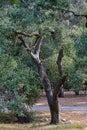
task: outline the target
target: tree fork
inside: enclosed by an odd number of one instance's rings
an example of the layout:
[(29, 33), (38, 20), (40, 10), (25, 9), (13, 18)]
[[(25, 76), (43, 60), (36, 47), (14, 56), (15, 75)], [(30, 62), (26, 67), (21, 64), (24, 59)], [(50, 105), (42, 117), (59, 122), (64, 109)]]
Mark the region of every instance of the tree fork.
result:
[(44, 89), (46, 94), (49, 107), (50, 108), (51, 120), (50, 124), (55, 124), (59, 123), (59, 112), (58, 99), (56, 95), (56, 100), (54, 100), (53, 93), (51, 86), (50, 81), (48, 77), (42, 64), (42, 63), (38, 65), (37, 64), (39, 75), (40, 76)]
[[(42, 42), (42, 38), (39, 34), (38, 37), (36, 34), (32, 35), (33, 36), (36, 36), (35, 47), (34, 49), (34, 53), (33, 53), (28, 45), (27, 43), (26, 45), (24, 38), (23, 40), (23, 36), (25, 36), (25, 35), (29, 37), (30, 37), (32, 36), (30, 35), (28, 35), (24, 33), (21, 33), (21, 35), (23, 35), (18, 37), (26, 50), (31, 57), (34, 61), (38, 69), (39, 76), (40, 78), (45, 91), (49, 107), (51, 116), (51, 122), (49, 123), (54, 124), (60, 123), (59, 122), (59, 110), (58, 97), (57, 95), (59, 92), (62, 84), (64, 83), (65, 79), (64, 77), (59, 80), (58, 81), (54, 88), (54, 90), (52, 90), (51, 84), (47, 74), (43, 65), (41, 61), (39, 56), (41, 48)], [(62, 56), (63, 57), (60, 52), (59, 53), (58, 57), (60, 57), (61, 55), (61, 58), (58, 62), (58, 64), (62, 65), (61, 64), (62, 60)], [(61, 67), (60, 65), (60, 70), (61, 72)], [(17, 34), (17, 31), (16, 32)], [(19, 32), (18, 33), (19, 35)]]

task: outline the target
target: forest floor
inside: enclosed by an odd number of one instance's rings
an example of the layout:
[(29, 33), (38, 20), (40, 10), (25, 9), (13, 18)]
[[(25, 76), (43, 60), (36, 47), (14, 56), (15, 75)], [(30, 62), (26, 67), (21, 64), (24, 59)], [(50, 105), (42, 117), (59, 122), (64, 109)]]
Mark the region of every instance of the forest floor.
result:
[[(50, 121), (50, 112), (48, 111), (35, 111), (33, 112), (34, 116), (35, 117), (33, 122), (31, 123), (26, 124), (10, 123), (0, 123), (0, 130), (59, 130), (57, 129), (62, 130), (87, 130), (87, 113), (86, 109), (85, 111), (80, 110), (82, 111), (62, 111), (61, 109), (60, 114), (61, 120), (60, 124), (56, 125), (49, 125)], [(65, 97), (63, 98), (59, 98), (59, 102), (61, 106), (87, 106), (87, 94), (83, 94), (81, 91), (80, 95), (76, 96), (75, 95), (73, 92), (65, 92)], [(36, 102), (35, 106), (47, 106), (47, 102), (45, 94), (43, 93), (39, 98), (37, 104)], [(12, 116), (11, 115), (7, 115), (11, 118), (12, 120)], [(1, 118), (1, 114), (0, 116)], [(4, 118), (3, 119), (4, 121)], [(6, 121), (6, 118), (5, 119)]]
[[(81, 90), (80, 95), (77, 95), (77, 97), (73, 91), (68, 91), (70, 92), (65, 92), (65, 94), (64, 98), (60, 98), (58, 99), (59, 101), (60, 106), (84, 106), (82, 107), (87, 106), (87, 94), (84, 94)], [(85, 124), (87, 124), (87, 113), (86, 109), (84, 112), (83, 110), (79, 111), (74, 111), (75, 110), (71, 111), (60, 111), (61, 120), (66, 121), (70, 121), (74, 123)], [(38, 102), (34, 105), (38, 106), (47, 106), (47, 101), (45, 93), (43, 93), (39, 98)], [(45, 115), (45, 118), (48, 118), (48, 120), (50, 119), (50, 115), (48, 111), (40, 111), (42, 112), (38, 112), (40, 113), (39, 118), (41, 115), (41, 117)], [(42, 120), (46, 120), (41, 118), (40, 118)]]
[[(64, 97), (65, 98), (58, 98), (59, 102), (60, 105), (63, 106), (87, 106), (87, 94), (83, 94), (85, 93), (82, 91), (80, 91), (80, 95), (74, 95), (76, 94), (72, 91), (67, 91), (69, 92), (65, 92)], [(44, 92), (42, 94), (37, 101), (38, 102), (34, 105), (38, 106), (37, 105), (47, 106), (48, 105), (47, 102), (46, 96)]]

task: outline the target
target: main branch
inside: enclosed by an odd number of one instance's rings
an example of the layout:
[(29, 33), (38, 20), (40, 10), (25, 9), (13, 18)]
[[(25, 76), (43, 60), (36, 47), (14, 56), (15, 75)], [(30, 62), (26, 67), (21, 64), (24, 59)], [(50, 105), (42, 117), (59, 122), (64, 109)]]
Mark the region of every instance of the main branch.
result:
[(60, 49), (59, 54), (57, 60), (58, 69), (60, 74), (60, 78), (61, 76), (60, 81), (59, 79), (55, 85), (53, 95), (53, 96), (55, 100), (60, 91), (61, 86), (63, 85), (66, 79), (66, 76), (62, 77), (62, 69), (63, 71), (62, 63), (63, 53), (63, 49)]
[(63, 50), (62, 48), (59, 52), (59, 54), (57, 60), (58, 69), (61, 76), (62, 76), (63, 67), (62, 66), (62, 62), (63, 54)]

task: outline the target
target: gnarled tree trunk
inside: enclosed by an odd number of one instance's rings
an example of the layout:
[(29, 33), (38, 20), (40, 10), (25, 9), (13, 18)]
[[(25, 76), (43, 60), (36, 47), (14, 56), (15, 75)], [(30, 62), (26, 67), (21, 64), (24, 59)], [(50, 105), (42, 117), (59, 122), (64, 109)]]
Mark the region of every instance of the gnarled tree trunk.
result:
[(59, 95), (60, 89), (65, 80), (65, 77), (61, 78), (63, 79), (58, 80), (58, 81), (55, 85), (54, 90), (52, 90), (49, 78), (48, 79), (48, 75), (47, 75), (43, 65), (39, 59), (39, 63), (38, 60), (35, 58), (32, 59), (35, 61), (35, 62), (37, 66), (39, 75), (42, 83), (43, 85), (43, 87), (45, 91), (48, 103), (50, 109), (51, 117), (51, 122), (49, 123), (54, 124), (55, 124), (59, 123), (60, 119), (59, 121), (60, 116), (59, 114), (59, 110), (58, 95), (57, 97), (58, 93)]
[[(36, 33), (31, 34), (27, 34), (19, 31), (15, 31), (15, 32), (18, 36), (19, 33), (21, 35), (18, 37), (21, 41), (21, 42), (30, 56), (31, 56), (35, 63), (38, 69), (38, 71), (43, 87), (45, 91), (49, 107), (51, 116), (51, 122), (49, 123), (54, 124), (60, 123), (59, 122), (59, 108), (58, 99), (58, 95), (60, 91), (60, 89), (65, 80), (65, 77), (60, 77), (60, 81), (59, 79), (58, 81), (55, 85), (54, 90), (52, 90), (51, 84), (47, 74), (43, 65), (39, 57), (40, 52), (42, 43), (42, 36), (41, 38), (40, 34)], [(28, 45), (27, 43), (26, 45), (24, 38), (23, 40), (23, 36), (32, 37), (32, 36), (36, 36), (36, 40), (34, 45), (35, 45), (34, 51), (32, 52)], [(62, 68), (61, 69), (61, 65), (63, 54), (63, 50), (60, 50), (58, 57), (58, 63), (57, 61), (59, 70), (60, 72)]]
[[(46, 93), (48, 104), (50, 109), (51, 117), (51, 124), (55, 124), (59, 122), (59, 114), (58, 99), (57, 97), (60, 91), (61, 86), (63, 85), (66, 79), (66, 77), (63, 77), (62, 72), (62, 63), (63, 53), (63, 49), (60, 50), (59, 53), (57, 61), (57, 63), (60, 75), (60, 79), (56, 84), (54, 90), (52, 90), (49, 78), (48, 77), (39, 57), (40, 52), (42, 43), (42, 38), (39, 33), (33, 32), (35, 33), (29, 34), (24, 33), (26, 32), (22, 32), (14, 30), (15, 34), (16, 35), (17, 35), (23, 45), (28, 53), (32, 58), (35, 62), (35, 63), (37, 66), (39, 75), (41, 79), (44, 89)], [(34, 37), (32, 36), (36, 37), (34, 52), (32, 52), (32, 50), (28, 45), (27, 43), (26, 45), (24, 38), (23, 40), (23, 36), (26, 37)], [(75, 14), (75, 12), (63, 9), (61, 10), (63, 10), (67, 13), (71, 13), (75, 16), (77, 16), (75, 17), (81, 16), (86, 18), (86, 22), (85, 26), (87, 27), (87, 14), (83, 15), (85, 14)], [(52, 36), (52, 38), (54, 34), (55, 33), (50, 30), (50, 32)], [(22, 0), (20, 1), (23, 3), (25, 3)]]
[(53, 93), (49, 79), (46, 73), (42, 63), (41, 64), (37, 64), (39, 76), (40, 76), (42, 82), (46, 95), (48, 103), (50, 109), (51, 117), (51, 122), (49, 123), (54, 124), (60, 123), (59, 122), (59, 113), (58, 100), (57, 96), (56, 95), (56, 99), (57, 100), (53, 99)]

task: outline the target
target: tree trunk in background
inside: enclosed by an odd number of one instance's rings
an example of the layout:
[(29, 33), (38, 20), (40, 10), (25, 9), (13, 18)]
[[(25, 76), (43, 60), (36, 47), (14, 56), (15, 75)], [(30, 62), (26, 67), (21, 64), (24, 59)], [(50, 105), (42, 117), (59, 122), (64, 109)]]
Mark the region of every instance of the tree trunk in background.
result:
[[(57, 61), (58, 68), (60, 76), (61, 78), (63, 74), (63, 72), (62, 59), (63, 57), (63, 49), (60, 49)], [(60, 89), (59, 95), (57, 96), (61, 97), (64, 97), (64, 85), (63, 83)]]
[(60, 89), (59, 95), (57, 96), (61, 97), (64, 97), (64, 86), (62, 85)]

